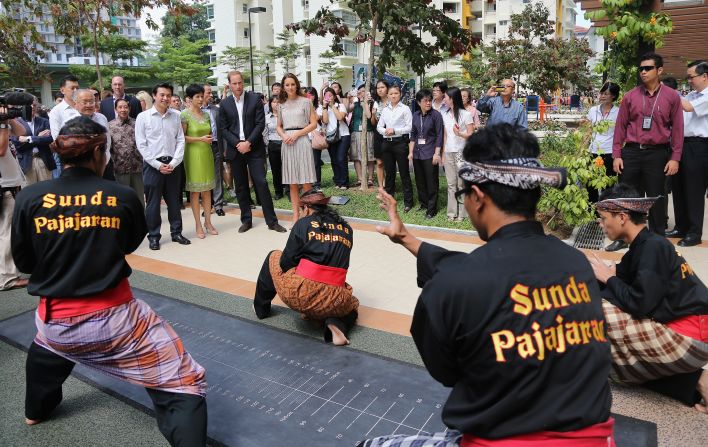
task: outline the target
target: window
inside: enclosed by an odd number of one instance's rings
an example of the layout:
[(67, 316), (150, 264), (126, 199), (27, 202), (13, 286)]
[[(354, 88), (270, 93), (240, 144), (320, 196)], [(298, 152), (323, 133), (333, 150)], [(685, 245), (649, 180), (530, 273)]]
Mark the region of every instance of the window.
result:
[(211, 43), (214, 43), (215, 41), (215, 30), (209, 30), (208, 33), (208, 38)]
[(346, 56), (353, 57), (357, 57), (358, 54), (357, 49), (357, 44), (350, 40), (343, 40), (341, 46), (342, 44), (343, 54)]
[(217, 57), (215, 53), (210, 53), (209, 56), (209, 63), (211, 64), (216, 63), (217, 59)]
[(206, 10), (207, 18), (210, 20), (214, 19), (214, 5), (210, 5), (212, 4), (206, 6)]
[(244, 38), (248, 38), (249, 36), (249, 30), (248, 28), (244, 28), (243, 36)]
[(456, 14), (457, 12), (457, 4), (455, 3), (443, 3), (443, 7), (442, 8), (444, 13), (447, 14)]
[(64, 56), (60, 53), (58, 53), (57, 52), (56, 57), (57, 62), (61, 62), (63, 57)]
[(500, 22), (499, 20), (499, 25), (504, 26), (508, 24), (508, 20), (501, 20)]
[(358, 17), (356, 14), (349, 11), (341, 10), (337, 10), (332, 13), (337, 17), (341, 18), (344, 23), (351, 28), (358, 26)]
[(248, 8), (247, 4), (243, 3), (245, 4), (242, 4), (242, 12), (245, 14), (249, 13), (248, 12)]

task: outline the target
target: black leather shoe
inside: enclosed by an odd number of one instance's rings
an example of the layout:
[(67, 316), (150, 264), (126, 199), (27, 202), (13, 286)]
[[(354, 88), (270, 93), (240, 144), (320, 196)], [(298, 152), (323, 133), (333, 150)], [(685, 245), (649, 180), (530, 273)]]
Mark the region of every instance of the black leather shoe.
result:
[(424, 218), (426, 219), (424, 220), (430, 220), (434, 218), (434, 216), (429, 214), (426, 214)]
[(156, 239), (152, 239), (154, 240), (149, 240), (149, 249), (154, 250), (158, 250), (160, 249), (160, 245), (158, 240)]
[(671, 238), (684, 238), (686, 235), (678, 230), (676, 229), (672, 229), (674, 230), (667, 231), (665, 234), (666, 237)]
[(244, 233), (251, 229), (252, 227), (252, 222), (245, 222), (239, 227), (238, 232), (240, 233)]
[(701, 242), (701, 238), (696, 235), (691, 234), (684, 237), (684, 238), (679, 241), (677, 245), (683, 247), (689, 247), (699, 245)]
[(220, 209), (216, 209), (215, 212), (218, 216), (225, 216), (225, 211), (223, 209), (219, 208)]
[(283, 195), (282, 194), (278, 195), (280, 194), (275, 194), (274, 196), (274, 200), (279, 200), (283, 198)]
[(183, 236), (182, 234), (172, 235), (172, 241), (178, 243), (182, 245), (190, 245), (191, 241)]
[(613, 242), (605, 248), (605, 251), (612, 252), (627, 248), (627, 244), (623, 241), (622, 240), (618, 240)]
[(268, 226), (269, 230), (275, 231), (281, 233), (287, 232), (287, 229), (282, 226), (278, 223), (277, 222)]
[(408, 213), (412, 208), (413, 207), (407, 206), (405, 207), (404, 207), (403, 211), (404, 213)]

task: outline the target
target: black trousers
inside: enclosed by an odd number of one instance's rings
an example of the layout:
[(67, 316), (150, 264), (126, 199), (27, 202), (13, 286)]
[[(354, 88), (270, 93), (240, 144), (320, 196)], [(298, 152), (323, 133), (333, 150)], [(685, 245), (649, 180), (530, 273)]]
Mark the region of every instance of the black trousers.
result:
[(178, 235), (182, 233), (181, 205), (182, 203), (180, 186), (182, 178), (182, 171), (177, 166), (171, 174), (164, 175), (147, 163), (143, 163), (143, 178), (145, 193), (147, 198), (145, 212), (148, 229), (148, 240), (159, 240), (161, 237), (160, 230), (162, 221), (160, 211), (160, 205), (163, 197), (167, 205), (168, 213), (168, 218), (170, 225), (170, 232), (172, 236)]
[(682, 158), (679, 171), (674, 177), (672, 184), (676, 229), (683, 234), (696, 236), (701, 238), (704, 218), (705, 192), (708, 185), (708, 138), (686, 137), (684, 141)]
[(104, 170), (103, 176), (103, 179), (116, 181), (114, 180), (116, 180), (115, 176), (114, 165), (112, 158), (107, 164)]
[(418, 194), (419, 203), (426, 208), (427, 214), (433, 216), (437, 213), (439, 182), (439, 166), (432, 163), (432, 158), (424, 160), (414, 158), (413, 163), (416, 187)]
[(650, 230), (660, 235), (665, 235), (667, 220), (666, 180), (664, 172), (664, 168), (669, 159), (669, 151), (662, 149), (642, 149), (625, 146), (621, 152), (624, 168), (619, 180), (636, 188), (641, 196), (662, 196), (650, 210), (648, 222)]
[(694, 372), (679, 374), (658, 379), (644, 383), (643, 386), (659, 393), (675, 399), (689, 406), (693, 406), (701, 401), (701, 396), (696, 388), (704, 369), (700, 369)]
[[(206, 400), (200, 396), (182, 393), (173, 393), (147, 388), (146, 389), (154, 405), (158, 427), (171, 446), (202, 446), (206, 445), (207, 413)], [(62, 386), (76, 364), (40, 346), (33, 342), (29, 348), (26, 364), (26, 385), (25, 416), (30, 419), (39, 420), (46, 420), (62, 400)]]
[[(599, 156), (603, 159), (606, 175), (611, 176), (617, 175), (613, 167), (613, 159), (612, 154), (602, 154)], [(597, 203), (599, 200), (600, 191), (591, 187), (588, 187), (589, 201), (592, 203)]]
[[(269, 265), (269, 261), (272, 251), (267, 256), (263, 264), (257, 280), (256, 290), (254, 298), (254, 307), (256, 314), (259, 319), (267, 318), (270, 314), (271, 310), (271, 303), (277, 293), (271, 275)], [(324, 322), (324, 339), (327, 343), (332, 341), (332, 333), (328, 327), (329, 323), (334, 325), (346, 336), (353, 327), (358, 317), (358, 312), (355, 310), (343, 317), (333, 317), (327, 318)]]
[(282, 156), (281, 154), (282, 142), (278, 141), (268, 141), (268, 160), (270, 165), (272, 176), (275, 195), (277, 197), (282, 197), (284, 190), (282, 180)]
[(414, 203), (412, 182), (410, 176), (408, 155), (409, 151), (408, 146), (408, 139), (400, 139), (391, 141), (384, 139), (382, 145), (382, 157), (384, 165), (385, 175), (385, 191), (393, 197), (395, 193), (396, 167), (397, 165), (403, 187), (404, 199), (404, 205), (412, 208)]
[(214, 160), (215, 186), (212, 192), (212, 206), (216, 209), (222, 209), (224, 204), (223, 197), (223, 179), (222, 172), (223, 156), (220, 147), (220, 143), (215, 140), (212, 144), (212, 153)]
[(252, 222), (252, 214), (250, 206), (250, 191), (248, 179), (248, 174), (250, 173), (256, 195), (260, 202), (267, 225), (272, 225), (278, 222), (274, 209), (271, 195), (266, 180), (266, 165), (264, 157), (253, 157), (246, 154), (237, 153), (235, 159), (231, 160), (232, 172), (236, 182), (236, 190), (241, 216), (241, 223)]

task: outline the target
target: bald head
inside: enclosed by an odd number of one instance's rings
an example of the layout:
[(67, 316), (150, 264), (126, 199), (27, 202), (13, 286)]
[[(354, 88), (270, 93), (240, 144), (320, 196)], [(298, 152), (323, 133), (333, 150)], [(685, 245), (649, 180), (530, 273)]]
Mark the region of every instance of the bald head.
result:
[(94, 95), (94, 91), (90, 89), (80, 89), (75, 92), (74, 100), (75, 102), (75, 108), (81, 115), (89, 117), (93, 116), (96, 110), (96, 99)]
[(111, 87), (114, 97), (119, 98), (123, 97), (125, 91), (124, 80), (122, 76), (114, 76), (111, 80)]

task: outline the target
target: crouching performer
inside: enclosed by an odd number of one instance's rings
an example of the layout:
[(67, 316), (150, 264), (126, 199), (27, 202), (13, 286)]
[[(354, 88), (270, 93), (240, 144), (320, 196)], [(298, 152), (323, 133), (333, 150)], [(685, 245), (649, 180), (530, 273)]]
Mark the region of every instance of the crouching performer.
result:
[(628, 185), (620, 184), (603, 194), (596, 205), (604, 232), (611, 240), (623, 240), (630, 246), (618, 265), (610, 267), (594, 255), (589, 257), (597, 278), (602, 285), (603, 305), (612, 352), (612, 379), (625, 384), (640, 384), (685, 403), (704, 413), (708, 413), (708, 371), (702, 369), (708, 362), (708, 289), (685, 260), (668, 240), (648, 230), (646, 224), (648, 213), (657, 198), (644, 198)]
[(47, 419), (62, 400), (62, 385), (77, 362), (116, 378), (145, 387), (154, 404), (159, 429), (172, 446), (205, 446), (207, 420), (205, 370), (185, 351), (179, 336), (147, 304), (133, 297), (128, 280), (131, 270), (124, 257), (139, 246), (147, 231), (143, 208), (134, 191), (115, 182), (102, 179), (105, 161), (106, 129), (88, 118), (78, 117), (66, 123), (52, 146), (66, 168), (58, 179), (37, 183), (18, 193), (13, 219), (11, 246), (15, 263), (22, 272), (30, 273), (28, 293), (41, 296), (35, 319), (38, 332), (29, 349), (26, 364), (26, 424), (33, 425)]
[(468, 139), (458, 173), (465, 186), (456, 194), (485, 244), (470, 253), (452, 252), (417, 240), (402, 224), (392, 197), (379, 190), (383, 208), (389, 211), (390, 226), (377, 229), (417, 257), (418, 282), (423, 288), (414, 312), (411, 333), (427, 370), (437, 380), (452, 390), (442, 412), (442, 420), (450, 430), (432, 435), (390, 436), (364, 441), (363, 446), (469, 447), (498, 446), (531, 447), (606, 447), (614, 445), (610, 390), (607, 378), (610, 367), (610, 346), (606, 341), (599, 288), (585, 256), (554, 237), (545, 235), (535, 215), (542, 184), (561, 188), (566, 183), (564, 170), (544, 169), (538, 161), (539, 147), (536, 138), (525, 130), (504, 124), (481, 130)]
[(272, 251), (266, 258), (259, 275), (254, 301), (254, 309), (259, 319), (269, 317), (271, 309), (271, 302), (277, 294), (287, 306), (302, 314), (304, 318), (324, 322), (324, 340), (337, 345), (350, 344), (347, 335), (357, 320), (359, 302), (353, 295), (351, 286), (345, 282), (353, 241), (353, 232), (351, 227), (335, 210), (328, 206), (329, 198), (319, 191), (311, 190), (300, 195), (300, 204), (305, 208), (304, 215), (294, 225), (284, 250)]

